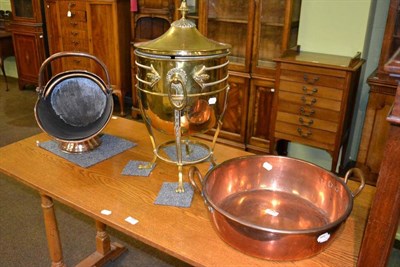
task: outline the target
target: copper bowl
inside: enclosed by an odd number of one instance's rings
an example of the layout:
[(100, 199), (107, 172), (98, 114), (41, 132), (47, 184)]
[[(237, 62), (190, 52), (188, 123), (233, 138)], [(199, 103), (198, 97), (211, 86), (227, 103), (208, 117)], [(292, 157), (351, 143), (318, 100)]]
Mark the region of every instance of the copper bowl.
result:
[[(359, 169), (352, 169), (347, 173), (344, 181), (325, 169), (304, 161), (286, 157), (258, 155), (231, 159), (210, 170), (203, 179), (197, 168), (192, 166), (189, 172), (189, 177), (193, 186), (201, 191), (216, 230), (222, 239), (235, 248), (247, 254), (257, 257), (273, 260), (299, 260), (318, 254), (332, 242), (338, 231), (350, 214), (353, 206), (353, 198), (361, 191), (365, 184), (363, 176)], [(348, 179), (353, 172), (357, 172), (357, 176), (361, 178), (361, 185), (355, 192), (351, 192), (346, 185)], [(196, 180), (196, 176), (200, 179), (201, 184)]]

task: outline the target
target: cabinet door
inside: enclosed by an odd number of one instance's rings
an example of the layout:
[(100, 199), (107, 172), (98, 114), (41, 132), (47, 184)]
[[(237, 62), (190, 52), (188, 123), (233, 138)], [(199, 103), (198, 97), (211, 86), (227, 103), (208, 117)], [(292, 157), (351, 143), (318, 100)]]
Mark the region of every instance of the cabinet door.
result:
[[(120, 78), (118, 74), (120, 73), (119, 55), (119, 47), (117, 29), (118, 22), (116, 5), (113, 1), (95, 1), (88, 3), (87, 14), (87, 18), (89, 42), (89, 53), (94, 55), (102, 61), (107, 66), (112, 84), (120, 88)], [(94, 62), (91, 62), (91, 70), (105, 80), (104, 72), (100, 66)]]
[(207, 13), (207, 25), (204, 34), (210, 39), (225, 43), (232, 45), (231, 53), (228, 57), (230, 62), (229, 69), (234, 71), (249, 72), (250, 68), (251, 52), (253, 21), (254, 16), (250, 15), (254, 13), (254, 1), (242, 0), (233, 1), (231, 0), (208, 0)]
[(297, 42), (301, 2), (301, 0), (261, 0), (257, 2), (255, 15), (256, 19), (254, 29), (253, 55), (252, 72), (258, 74), (272, 78), (274, 78), (275, 72), (275, 64), (272, 59), (279, 57), (286, 49), (296, 46)]
[(222, 130), (219, 136), (226, 139), (243, 144), (245, 140), (246, 119), (247, 111), (248, 96), (249, 80), (248, 78), (230, 75), (228, 82), (230, 87), (227, 105), (223, 120)]
[(269, 144), (270, 128), (272, 121), (272, 115), (271, 117), (274, 92), (274, 81), (252, 79), (251, 84), (249, 104), (248, 121), (248, 129), (247, 144), (246, 148), (251, 151), (256, 152), (269, 153)]
[(13, 31), (12, 35), (13, 37), (14, 49), (16, 53), (16, 65), (17, 65), (20, 87), (26, 84), (30, 83), (37, 84), (39, 70), (41, 65), (44, 60), (43, 41), (43, 34), (39, 32), (19, 31)]
[[(46, 27), (48, 44), (49, 50), (49, 54), (51, 55), (56, 53), (62, 51), (61, 44), (61, 36), (59, 28), (59, 24), (58, 11), (57, 2), (53, 0), (45, 1), (45, 7)], [(52, 72), (53, 75), (58, 73), (62, 71), (62, 67), (61, 60), (55, 60), (51, 62)]]

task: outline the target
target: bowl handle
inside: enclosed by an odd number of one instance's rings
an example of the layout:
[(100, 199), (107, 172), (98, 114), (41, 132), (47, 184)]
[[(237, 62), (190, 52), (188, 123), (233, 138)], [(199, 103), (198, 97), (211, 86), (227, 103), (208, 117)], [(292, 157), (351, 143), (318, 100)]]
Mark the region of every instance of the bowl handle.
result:
[(360, 178), (360, 185), (355, 191), (351, 192), (353, 198), (357, 196), (362, 190), (365, 186), (365, 178), (363, 172), (358, 168), (350, 168), (346, 173), (344, 181), (347, 184), (349, 178), (353, 176), (353, 174), (356, 174), (356, 177)]
[[(201, 195), (203, 195), (202, 192), (203, 182), (203, 178), (199, 170), (196, 166), (191, 166), (188, 173), (189, 179), (193, 188), (201, 193)], [(197, 182), (196, 178), (197, 176), (198, 180)]]

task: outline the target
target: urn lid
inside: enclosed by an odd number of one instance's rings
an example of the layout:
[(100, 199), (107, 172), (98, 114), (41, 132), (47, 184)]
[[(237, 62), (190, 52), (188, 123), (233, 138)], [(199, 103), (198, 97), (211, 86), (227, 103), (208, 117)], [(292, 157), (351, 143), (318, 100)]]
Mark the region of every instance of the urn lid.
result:
[(186, 14), (188, 10), (186, 3), (186, 0), (183, 0), (180, 8), (179, 9), (182, 14), (182, 18), (172, 23), (170, 28), (161, 36), (156, 39), (146, 42), (134, 44), (138, 51), (149, 54), (172, 56), (201, 56), (222, 54), (229, 53), (230, 45), (214, 41), (203, 36), (197, 29), (195, 23), (194, 23), (186, 18)]

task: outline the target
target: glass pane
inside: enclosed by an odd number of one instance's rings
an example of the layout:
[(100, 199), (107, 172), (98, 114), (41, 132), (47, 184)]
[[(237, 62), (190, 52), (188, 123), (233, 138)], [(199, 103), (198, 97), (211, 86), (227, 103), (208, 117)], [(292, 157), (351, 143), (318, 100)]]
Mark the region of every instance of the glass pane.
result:
[(160, 18), (146, 17), (142, 17), (144, 18), (140, 18), (137, 22), (136, 31), (136, 35), (135, 40), (138, 41), (152, 40), (160, 36), (168, 30), (170, 26), (169, 22), (167, 20)]
[[(285, 4), (286, 0), (264, 0), (259, 4), (261, 4), (260, 31), (260, 38), (258, 50), (258, 60), (257, 65), (261, 67), (269, 67), (273, 68), (275, 64), (272, 60), (280, 55), (281, 49), (284, 26)], [(292, 35), (290, 39), (293, 39)]]
[(198, 29), (198, 17), (199, 19), (198, 10), (198, 1), (194, 0), (187, 0), (188, 9), (189, 9), (187, 16), (187, 18), (194, 22), (197, 26)]
[(244, 64), (246, 51), (247, 24), (233, 24), (229, 22), (217, 21), (210, 21), (208, 27), (208, 38), (221, 42), (226, 43), (232, 45), (231, 53), (229, 59), (231, 63)]
[(32, 0), (14, 0), (15, 14), (15, 16), (20, 17), (33, 18), (33, 7)]
[(262, 67), (274, 67), (275, 63), (272, 60), (280, 55), (281, 51), (282, 35), (282, 27), (271, 26), (267, 25), (261, 25), (260, 39), (258, 53), (258, 65)]
[(208, 14), (209, 18), (227, 19), (236, 20), (243, 20), (247, 22), (248, 18), (249, 0), (238, 0), (234, 1), (230, 0), (209, 0), (209, 9)]
[(231, 53), (229, 57), (231, 64), (245, 65), (246, 45), (248, 32), (247, 28), (248, 24), (249, 0), (239, 0), (235, 1), (229, 0), (210, 0), (208, 7), (208, 38), (232, 45)]

